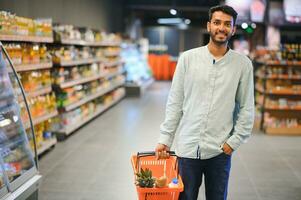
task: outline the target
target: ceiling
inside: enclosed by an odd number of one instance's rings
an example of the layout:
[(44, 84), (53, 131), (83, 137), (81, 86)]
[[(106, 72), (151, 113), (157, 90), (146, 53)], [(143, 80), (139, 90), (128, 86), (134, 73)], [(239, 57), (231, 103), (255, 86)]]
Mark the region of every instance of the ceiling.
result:
[[(124, 4), (128, 13), (132, 15), (132, 16), (141, 20), (144, 26), (151, 26), (158, 25), (157, 20), (159, 18), (167, 18), (176, 17), (190, 19), (191, 21), (191, 25), (195, 25), (200, 26), (200, 23), (205, 23), (208, 19), (208, 11), (210, 7), (221, 4), (221, 0), (124, 0)], [(171, 15), (169, 11), (172, 8), (176, 9), (178, 12), (176, 16)]]

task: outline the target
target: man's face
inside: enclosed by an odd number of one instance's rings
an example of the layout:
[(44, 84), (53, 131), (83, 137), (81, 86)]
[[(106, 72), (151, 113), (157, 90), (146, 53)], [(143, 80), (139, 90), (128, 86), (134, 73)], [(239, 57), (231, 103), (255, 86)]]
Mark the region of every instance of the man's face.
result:
[(217, 11), (212, 14), (212, 18), (210, 22), (207, 22), (207, 30), (209, 33), (212, 41), (217, 44), (220, 45), (222, 45), (228, 42), (228, 41), (235, 32), (236, 31), (236, 27), (234, 25), (233, 17), (220, 11)]

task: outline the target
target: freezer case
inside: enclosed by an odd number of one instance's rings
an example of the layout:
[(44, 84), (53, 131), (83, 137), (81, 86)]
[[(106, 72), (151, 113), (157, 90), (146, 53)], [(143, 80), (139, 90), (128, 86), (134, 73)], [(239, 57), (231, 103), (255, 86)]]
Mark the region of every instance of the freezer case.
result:
[(31, 149), (28, 138), (34, 138), (33, 129), (28, 133), (24, 128), (24, 124), (29, 123), (31, 120), (29, 110), (26, 106), (27, 104), (23, 90), (11, 63), (0, 42), (1, 46), (0, 53), (0, 156), (0, 183), (1, 187), (0, 194), (0, 200), (5, 199), (26, 199), (26, 196), (30, 196), (31, 191), (38, 187), (41, 177), (38, 172), (37, 167), (37, 160), (33, 150)]

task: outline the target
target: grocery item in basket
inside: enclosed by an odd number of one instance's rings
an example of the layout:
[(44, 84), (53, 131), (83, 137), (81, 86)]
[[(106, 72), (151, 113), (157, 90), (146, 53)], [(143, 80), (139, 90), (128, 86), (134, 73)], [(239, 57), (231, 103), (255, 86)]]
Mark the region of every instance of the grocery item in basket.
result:
[(158, 180), (157, 178), (155, 183), (156, 187), (163, 188), (161, 187), (166, 187), (167, 185), (167, 177), (166, 176), (162, 176), (158, 178)]
[(169, 183), (168, 187), (171, 188), (177, 188), (178, 186), (178, 184), (179, 182), (177, 178), (173, 178), (171, 182)]
[(152, 177), (152, 172), (151, 170), (147, 168), (144, 171), (141, 167), (141, 171), (137, 173), (136, 174), (137, 178), (136, 179), (136, 185), (140, 186), (138, 187), (143, 187), (150, 188), (154, 187), (155, 182), (155, 178)]

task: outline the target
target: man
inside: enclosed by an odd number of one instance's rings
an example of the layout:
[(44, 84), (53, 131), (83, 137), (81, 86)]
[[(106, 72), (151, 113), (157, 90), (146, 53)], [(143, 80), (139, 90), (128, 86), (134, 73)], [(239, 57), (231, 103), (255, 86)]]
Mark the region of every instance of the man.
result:
[[(165, 120), (161, 126), (160, 130), (161, 132), (159, 142), (155, 150), (158, 159), (168, 156), (167, 152), (170, 148), (173, 142), (176, 130), (178, 135), (176, 149), (179, 165), (179, 172), (182, 177), (184, 185), (184, 190), (180, 195), (180, 200), (196, 200), (197, 198), (203, 175), (205, 180), (205, 191), (207, 200), (226, 200), (231, 161), (231, 154), (250, 136), (253, 125), (254, 114), (253, 73), (252, 63), (247, 57), (228, 48), (228, 41), (234, 34), (236, 30), (235, 23), (237, 16), (237, 12), (230, 6), (223, 5), (214, 7), (209, 10), (209, 20), (207, 23), (207, 29), (210, 35), (210, 40), (208, 45), (184, 52), (179, 58), (168, 99)], [(235, 107), (240, 108), (236, 118), (236, 111)]]

